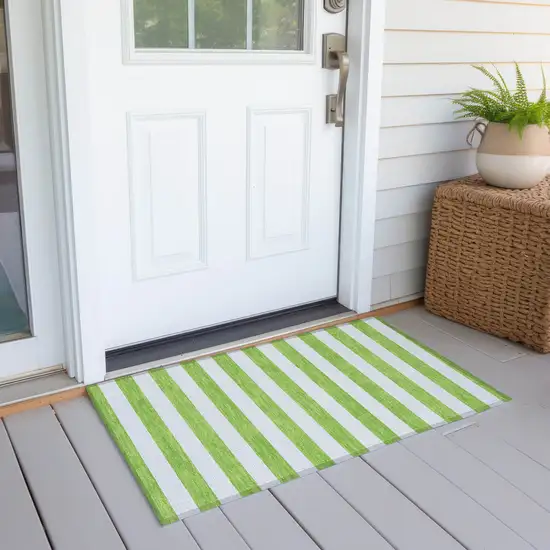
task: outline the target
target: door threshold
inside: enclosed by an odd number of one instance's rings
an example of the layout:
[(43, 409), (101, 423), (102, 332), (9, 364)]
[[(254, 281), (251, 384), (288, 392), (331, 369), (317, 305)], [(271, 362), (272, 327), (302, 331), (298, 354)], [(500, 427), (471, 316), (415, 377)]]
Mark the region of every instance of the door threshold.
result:
[(335, 323), (358, 315), (333, 300), (274, 313), (189, 333), (159, 341), (107, 352), (107, 379), (151, 369), (222, 352), (297, 332), (330, 323)]
[(5, 378), (0, 378), (0, 391), (7, 386), (18, 384), (45, 377), (65, 372), (63, 365), (58, 365), (28, 372), (14, 376)]
[(7, 410), (12, 411), (19, 412), (29, 407), (18, 406), (30, 401), (38, 400), (39, 404), (35, 406), (41, 406), (58, 400), (54, 396), (79, 388), (83, 388), (83, 385), (78, 383), (75, 379), (69, 377), (63, 369), (59, 370), (45, 369), (51, 372), (34, 373), (29, 376), (12, 380), (7, 383), (0, 385), (0, 417), (7, 415)]
[[(0, 384), (0, 418), (36, 408), (53, 404), (62, 401), (78, 398), (86, 395), (86, 388), (57, 367), (31, 373), (23, 378), (8, 380), (4, 384)], [(376, 310), (363, 314), (357, 314), (348, 310), (344, 312), (316, 320), (312, 320), (217, 346), (206, 348), (180, 355), (134, 366), (108, 373), (105, 380), (111, 379), (181, 362), (201, 358), (215, 354), (227, 352), (262, 343), (267, 343), (273, 340), (361, 319), (376, 316), (386, 316), (423, 304), (423, 299), (418, 299)]]
[(238, 350), (243, 348), (273, 341), (278, 339), (325, 328), (370, 317), (386, 316), (421, 305), (424, 299), (416, 299), (409, 301), (385, 307), (365, 313), (359, 314), (345, 308), (343, 312), (312, 320), (285, 326), (280, 328), (209, 347), (204, 347), (184, 353), (165, 357), (136, 365), (108, 371), (105, 378), (106, 381), (124, 376), (131, 375), (153, 369), (172, 365), (187, 361), (196, 360), (218, 354)]

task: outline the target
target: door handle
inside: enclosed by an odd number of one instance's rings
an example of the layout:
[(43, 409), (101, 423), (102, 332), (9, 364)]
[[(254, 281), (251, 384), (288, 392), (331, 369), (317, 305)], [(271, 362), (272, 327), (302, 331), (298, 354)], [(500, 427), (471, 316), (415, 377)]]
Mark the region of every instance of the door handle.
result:
[(345, 51), (346, 45), (346, 39), (344, 35), (333, 33), (323, 35), (323, 67), (330, 70), (339, 70), (339, 81), (337, 94), (328, 95), (326, 99), (326, 120), (327, 124), (334, 124), (338, 127), (344, 127), (344, 107), (346, 91), (350, 68), (350, 61), (348, 53)]
[(327, 112), (327, 122), (331, 123), (331, 122), (335, 123), (336, 127), (344, 127), (344, 105), (349, 74), (350, 64), (349, 56), (347, 52), (337, 52), (340, 73), (338, 91), (335, 100), (330, 100), (328, 107), (330, 107), (330, 112)]

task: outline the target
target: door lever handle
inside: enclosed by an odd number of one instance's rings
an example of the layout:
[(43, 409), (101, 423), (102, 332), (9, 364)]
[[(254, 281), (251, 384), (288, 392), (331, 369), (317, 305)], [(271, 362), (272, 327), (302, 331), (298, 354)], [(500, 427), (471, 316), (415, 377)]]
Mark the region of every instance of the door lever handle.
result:
[(345, 50), (346, 44), (346, 40), (344, 36), (336, 33), (331, 33), (323, 35), (323, 67), (332, 70), (339, 70), (339, 81), (337, 94), (327, 95), (326, 106), (326, 122), (330, 124), (334, 124), (338, 127), (344, 127), (344, 107), (346, 91), (350, 68), (350, 59), (348, 54)]
[(344, 127), (344, 104), (346, 93), (350, 67), (350, 60), (347, 52), (337, 52), (340, 72), (338, 91), (335, 103), (335, 112), (333, 116), (331, 108), (331, 116), (334, 120), (336, 127)]

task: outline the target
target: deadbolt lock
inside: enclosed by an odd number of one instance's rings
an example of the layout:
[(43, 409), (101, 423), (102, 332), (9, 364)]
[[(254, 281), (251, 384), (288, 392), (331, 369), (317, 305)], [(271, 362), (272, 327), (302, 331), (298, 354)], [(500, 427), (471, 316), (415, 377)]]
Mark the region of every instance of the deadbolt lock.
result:
[(345, 10), (346, 6), (346, 0), (324, 0), (324, 8), (327, 12), (332, 13), (339, 13)]

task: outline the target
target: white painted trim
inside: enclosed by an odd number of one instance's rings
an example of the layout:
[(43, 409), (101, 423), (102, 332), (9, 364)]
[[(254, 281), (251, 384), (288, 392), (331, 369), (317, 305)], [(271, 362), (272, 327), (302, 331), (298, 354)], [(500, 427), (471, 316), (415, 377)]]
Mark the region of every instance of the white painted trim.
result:
[[(70, 0), (43, 0), (47, 35), (50, 107), (54, 121), (52, 134), (60, 240), (65, 319), (69, 348), (68, 359), (70, 372), (80, 381), (88, 384), (104, 380), (106, 375), (105, 352), (99, 312), (101, 289), (95, 238), (96, 213), (100, 208), (94, 197), (91, 119), (87, 111), (89, 87), (88, 60), (82, 61), (82, 51), (89, 52), (94, 46), (87, 36), (87, 3)], [(352, 69), (348, 90), (344, 155), (339, 301), (351, 309), (363, 312), (371, 310), (371, 294), (376, 190), (381, 94), (385, 0), (368, 0), (364, 2), (350, 2), (348, 38)], [(319, 49), (317, 44), (311, 44), (312, 50), (303, 61), (313, 62)], [(259, 63), (267, 62), (260, 52), (250, 52)], [(161, 62), (182, 63), (181, 58), (165, 57)], [(156, 58), (132, 60), (139, 63), (159, 62)], [(226, 53), (222, 55), (216, 62), (229, 62)], [(231, 53), (231, 63), (239, 62)], [(295, 64), (300, 54), (291, 56)], [(277, 52), (272, 59), (282, 58)], [(194, 62), (205, 63), (203, 58)]]
[(253, 50), (253, 18), (254, 0), (247, 0), (246, 3), (247, 15), (246, 38), (246, 46), (247, 50)]
[(221, 50), (198, 50), (190, 51), (186, 49), (156, 49), (154, 50), (131, 50), (124, 58), (124, 63), (130, 65), (145, 65), (149, 64), (158, 65), (166, 64), (187, 65), (204, 65), (208, 64), (233, 65), (262, 65), (271, 64), (276, 65), (315, 64), (315, 56), (309, 53), (299, 52), (268, 51), (254, 50), (249, 51), (239, 50), (234, 52)]
[[(136, 49), (135, 43), (134, 20), (134, 0), (121, 0), (122, 32), (122, 42), (123, 64), (139, 64), (198, 64), (202, 65), (209, 64), (244, 65), (269, 64), (312, 64), (316, 62), (317, 43), (313, 38), (316, 34), (316, 10), (310, 8), (316, 0), (305, 0), (304, 17), (304, 49), (300, 51), (272, 51), (252, 50), (251, 35), (251, 28), (247, 20), (247, 50), (191, 50), (187, 48)], [(251, 3), (247, 1), (247, 6)]]
[(347, 307), (360, 313), (371, 311), (371, 294), (373, 265), (380, 120), (382, 87), (385, 10), (386, 0), (366, 0), (362, 2), (350, 2), (348, 18), (348, 49), (352, 63), (346, 101), (346, 121), (344, 139), (340, 262), (338, 301)]
[(196, 46), (196, 28), (195, 24), (196, 22), (196, 9), (195, 0), (188, 0), (188, 45), (189, 49), (194, 49)]
[(78, 333), (80, 328), (74, 316), (78, 309), (71, 307), (71, 297), (74, 287), (73, 283), (76, 270), (71, 251), (75, 245), (72, 236), (74, 232), (72, 212), (67, 200), (71, 193), (66, 154), (68, 147), (66, 125), (65, 96), (62, 84), (63, 59), (59, 42), (60, 36), (58, 13), (59, 5), (55, 0), (43, 0), (44, 51), (48, 70), (46, 70), (50, 136), (52, 152), (52, 169), (54, 177), (54, 194), (60, 263), (62, 311), (65, 336), (65, 357), (67, 372), (72, 377), (82, 377), (82, 368), (77, 358)]
[[(48, 105), (50, 113), (51, 141), (61, 279), (61, 289), (66, 351), (66, 365), (69, 375), (76, 378), (78, 382), (89, 383), (103, 380), (105, 376), (105, 355), (98, 310), (99, 274), (96, 267), (93, 197), (89, 166), (90, 135), (86, 114), (81, 111), (86, 109), (86, 67), (80, 63), (80, 51), (76, 57), (71, 55), (74, 43), (80, 43), (84, 50), (86, 41), (84, 35), (86, 16), (84, 5), (70, 0), (42, 0), (48, 85)], [(61, 27), (62, 13), (72, 24)], [(84, 24), (78, 25), (79, 20)]]

